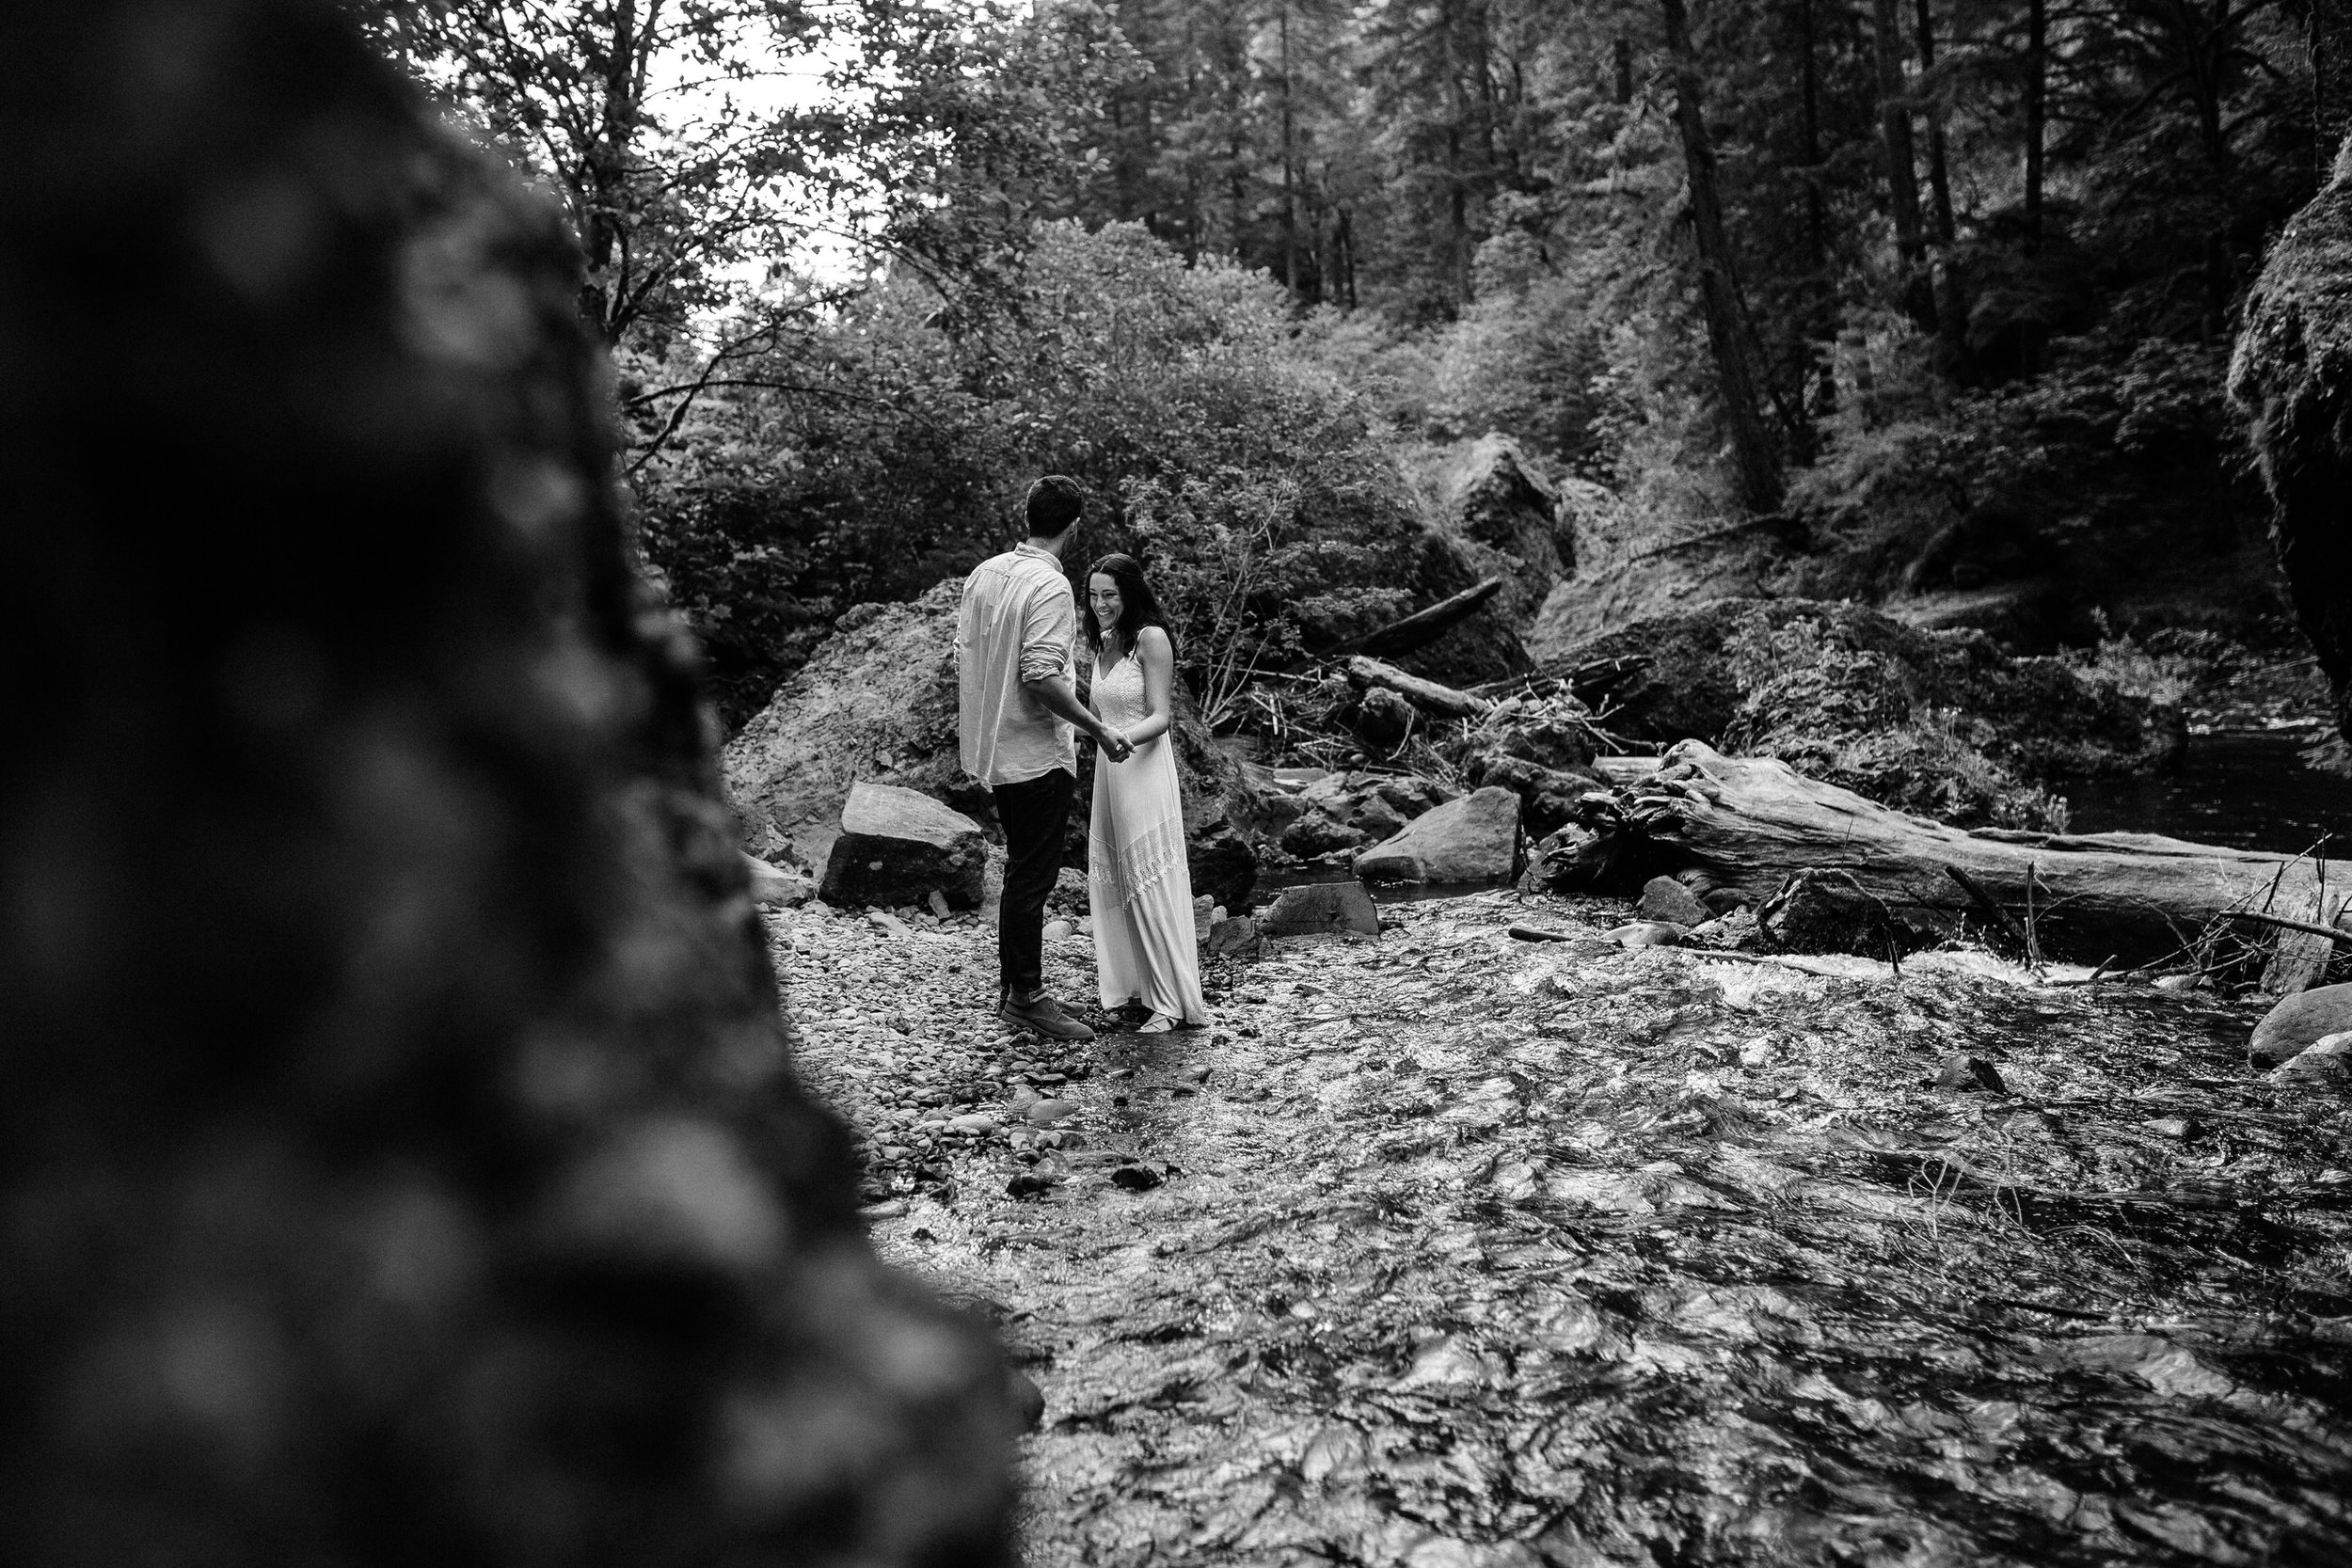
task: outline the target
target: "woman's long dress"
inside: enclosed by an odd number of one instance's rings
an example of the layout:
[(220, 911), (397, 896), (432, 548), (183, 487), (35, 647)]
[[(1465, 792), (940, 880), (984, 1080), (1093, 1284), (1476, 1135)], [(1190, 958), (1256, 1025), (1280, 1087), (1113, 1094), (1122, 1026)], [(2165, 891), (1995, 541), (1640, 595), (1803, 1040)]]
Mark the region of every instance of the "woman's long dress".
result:
[[(1098, 752), (1090, 810), (1089, 897), (1101, 1001), (1108, 1008), (1137, 1000), (1183, 1023), (1200, 1024), (1210, 1021), (1200, 981), (1195, 921), (1171, 735), (1165, 734), (1136, 748), (1126, 762), (1113, 763)], [(1098, 662), (1091, 685), (1092, 708), (1106, 723), (1120, 731), (1140, 723), (1150, 715), (1140, 661), (1131, 655), (1105, 669)]]

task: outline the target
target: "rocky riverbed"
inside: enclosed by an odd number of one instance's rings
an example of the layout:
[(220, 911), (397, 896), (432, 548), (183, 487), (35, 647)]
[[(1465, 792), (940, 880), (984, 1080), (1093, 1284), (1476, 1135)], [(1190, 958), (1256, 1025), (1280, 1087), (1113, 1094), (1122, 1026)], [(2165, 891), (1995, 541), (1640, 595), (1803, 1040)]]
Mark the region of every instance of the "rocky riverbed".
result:
[[(898, 920), (809, 906), (767, 916), (789, 980), (806, 1078), (866, 1133), (875, 1237), (892, 1260), (989, 1315), (1046, 1401), (1025, 1453), (1030, 1564), (1717, 1564), (2339, 1563), (2352, 1547), (2352, 1100), (2249, 1075), (2243, 1047), (2259, 1007), (2134, 986), (2037, 986), (1979, 953), (1809, 961), (1818, 973), (1674, 950), (1513, 942), (1514, 921), (1576, 933), (1621, 924), (1627, 906), (1499, 893), (1392, 908), (1377, 942), (1326, 939), (1211, 972), (1215, 1028), (1047, 1053), (993, 1022), (993, 938), (971, 916)], [(1052, 946), (1048, 982), (1065, 998), (1090, 994), (1091, 953), (1078, 937)]]

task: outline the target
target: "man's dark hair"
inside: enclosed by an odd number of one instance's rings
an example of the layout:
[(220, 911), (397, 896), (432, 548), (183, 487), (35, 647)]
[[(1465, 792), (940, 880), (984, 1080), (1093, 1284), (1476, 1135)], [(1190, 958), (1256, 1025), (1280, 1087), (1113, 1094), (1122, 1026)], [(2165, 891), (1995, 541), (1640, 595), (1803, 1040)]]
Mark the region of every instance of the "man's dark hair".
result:
[(1026, 529), (1033, 537), (1049, 538), (1061, 535), (1081, 517), (1087, 495), (1077, 481), (1063, 475), (1050, 474), (1038, 479), (1028, 489), (1025, 504)]

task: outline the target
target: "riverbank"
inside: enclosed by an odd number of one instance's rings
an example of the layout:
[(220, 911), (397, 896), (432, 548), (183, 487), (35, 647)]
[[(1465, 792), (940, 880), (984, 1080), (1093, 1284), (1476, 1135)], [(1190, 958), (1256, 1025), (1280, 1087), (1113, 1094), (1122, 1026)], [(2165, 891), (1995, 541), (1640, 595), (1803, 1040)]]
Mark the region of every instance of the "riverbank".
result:
[[(2352, 1101), (2249, 1077), (2242, 1048), (2259, 1007), (2134, 987), (2041, 987), (1977, 954), (1821, 961), (1832, 976), (1678, 951), (1524, 946), (1504, 935), (1513, 921), (1595, 931), (1626, 919), (1625, 905), (1498, 893), (1386, 909), (1379, 942), (1292, 947), (1209, 975), (1216, 1028), (1042, 1053), (993, 1023), (993, 939), (969, 917), (911, 927), (813, 907), (771, 914), (811, 1084), (870, 1134), (876, 1241), (894, 1261), (988, 1313), (1047, 1402), (1026, 1450), (1030, 1564), (1533, 1563), (2340, 1561), (2352, 1556)], [(1091, 957), (1082, 940), (1053, 948), (1048, 980), (1065, 998), (1086, 994)]]

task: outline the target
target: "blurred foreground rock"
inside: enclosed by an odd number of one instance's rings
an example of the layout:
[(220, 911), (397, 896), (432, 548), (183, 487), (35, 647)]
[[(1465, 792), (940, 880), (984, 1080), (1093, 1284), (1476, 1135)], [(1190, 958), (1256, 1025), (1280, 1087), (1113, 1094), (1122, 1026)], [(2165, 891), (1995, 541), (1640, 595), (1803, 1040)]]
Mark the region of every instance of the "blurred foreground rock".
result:
[(803, 1093), (702, 728), (689, 651), (631, 578), (612, 488), (605, 372), (572, 308), (579, 263), (553, 208), (440, 125), (324, 4), (289, 0), (96, 0), (6, 12), (0, 44), (20, 76), (0, 115), (13, 164), (0, 228), (0, 449), (11, 478), (13, 760), (0, 776), (0, 1136), (8, 1151), (0, 1241), (0, 1558), (16, 1564), (1005, 1563), (1011, 1415), (987, 1338), (880, 1266), (864, 1240), (845, 1132)]

